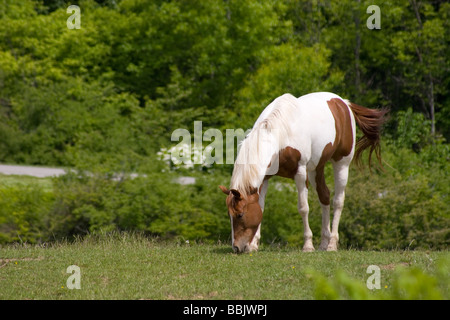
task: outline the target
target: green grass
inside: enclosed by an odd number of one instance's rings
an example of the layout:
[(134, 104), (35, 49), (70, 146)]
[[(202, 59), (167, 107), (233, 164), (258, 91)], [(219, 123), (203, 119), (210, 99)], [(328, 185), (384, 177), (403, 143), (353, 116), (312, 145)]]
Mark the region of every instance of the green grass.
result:
[[(325, 285), (325, 290), (345, 274), (357, 287), (371, 295), (365, 284), (369, 276), (366, 272), (368, 265), (378, 265), (381, 270), (381, 289), (376, 292), (389, 296), (391, 291), (399, 290), (395, 270), (399, 267), (412, 270), (419, 270), (434, 277), (439, 261), (448, 261), (448, 252), (402, 251), (372, 252), (366, 251), (349, 251), (304, 253), (298, 248), (262, 247), (260, 251), (250, 254), (237, 255), (232, 253), (229, 245), (220, 244), (166, 243), (130, 234), (90, 237), (70, 243), (62, 243), (43, 246), (10, 245), (0, 249), (0, 299), (258, 299), (315, 299), (319, 291), (318, 284), (325, 279), (330, 279)], [(81, 271), (81, 290), (69, 290), (65, 284), (70, 275), (65, 271), (69, 265), (78, 265)], [(440, 291), (440, 298), (446, 298), (449, 282), (435, 284)], [(344, 294), (341, 298), (354, 298), (359, 296)]]
[(42, 191), (47, 192), (53, 192), (53, 185), (52, 178), (41, 178), (23, 175), (8, 175), (0, 174), (0, 186), (9, 187), (13, 186), (16, 187), (27, 187), (32, 186), (39, 187)]

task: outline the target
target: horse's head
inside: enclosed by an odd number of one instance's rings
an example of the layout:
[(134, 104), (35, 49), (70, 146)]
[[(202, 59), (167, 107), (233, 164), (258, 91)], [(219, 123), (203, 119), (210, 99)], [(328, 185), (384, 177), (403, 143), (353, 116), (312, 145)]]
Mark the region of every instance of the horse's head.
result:
[(250, 252), (258, 249), (259, 234), (258, 237), (254, 237), (260, 226), (262, 219), (262, 211), (258, 202), (259, 196), (256, 189), (244, 196), (238, 191), (234, 189), (230, 190), (223, 186), (218, 186), (227, 196), (226, 202), (231, 223), (232, 233), (232, 247), (235, 252)]

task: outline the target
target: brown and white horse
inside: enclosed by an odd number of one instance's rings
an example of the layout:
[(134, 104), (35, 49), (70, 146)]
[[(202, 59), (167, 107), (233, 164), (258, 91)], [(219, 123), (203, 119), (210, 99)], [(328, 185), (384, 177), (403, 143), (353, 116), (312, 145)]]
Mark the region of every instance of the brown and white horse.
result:
[[(269, 178), (274, 175), (294, 179), (298, 190), (298, 211), (302, 217), (304, 228), (304, 242), (303, 251), (314, 251), (311, 231), (308, 221), (309, 206), (308, 201), (308, 182), (316, 189), (322, 209), (322, 225), (320, 250), (336, 251), (339, 237), (338, 226), (344, 203), (345, 189), (348, 179), (349, 166), (354, 156), (356, 162), (360, 162), (361, 154), (365, 149), (370, 148), (369, 163), (373, 151), (381, 164), (380, 147), (379, 143), (381, 127), (385, 120), (386, 110), (368, 109), (352, 103), (332, 93), (319, 92), (306, 95), (299, 98), (286, 94), (276, 99), (268, 105), (259, 117), (251, 131), (243, 141), (236, 159), (229, 189), (223, 186), (219, 187), (227, 196), (226, 202), (231, 223), (232, 237), (232, 247), (235, 252), (249, 252), (258, 249), (265, 196), (267, 191)], [(331, 161), (334, 170), (335, 192), (333, 203), (333, 216), (332, 227), (330, 231), (330, 192), (325, 182), (324, 168), (327, 161)], [(364, 135), (356, 142), (356, 123)]]

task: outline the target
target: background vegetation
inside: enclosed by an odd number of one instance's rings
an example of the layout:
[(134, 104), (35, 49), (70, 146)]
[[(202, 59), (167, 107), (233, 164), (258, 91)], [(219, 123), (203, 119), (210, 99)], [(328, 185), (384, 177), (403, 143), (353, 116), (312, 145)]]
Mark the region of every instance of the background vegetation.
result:
[[(159, 0), (81, 1), (81, 29), (67, 29), (67, 1), (3, 0), (0, 5), (0, 162), (70, 167), (76, 172), (49, 182), (24, 183), (0, 177), (0, 242), (40, 242), (114, 230), (141, 231), (164, 238), (227, 240), (230, 232), (224, 197), (216, 186), (229, 183), (232, 165), (178, 167), (163, 160), (160, 151), (172, 148), (171, 133), (177, 128), (193, 129), (193, 121), (203, 121), (203, 130), (250, 128), (262, 109), (276, 97), (286, 92), (299, 96), (314, 91), (331, 91), (367, 107), (390, 107), (390, 118), (383, 135), (384, 172), (352, 169), (340, 231), (341, 247), (366, 249), (411, 248), (448, 249), (450, 214), (449, 208), (450, 68), (450, 4), (444, 1), (312, 1)], [(270, 185), (262, 230), (262, 242), (300, 245), (302, 226), (296, 207), (296, 191), (291, 181), (274, 178)], [(366, 26), (367, 6), (377, 4), (381, 10), (381, 30), (369, 30)], [(311, 222), (314, 234), (320, 235), (320, 209), (314, 192), (310, 192)], [(196, 177), (195, 185), (181, 185), (176, 180), (183, 176)], [(328, 174), (328, 184), (332, 186), (332, 175)]]

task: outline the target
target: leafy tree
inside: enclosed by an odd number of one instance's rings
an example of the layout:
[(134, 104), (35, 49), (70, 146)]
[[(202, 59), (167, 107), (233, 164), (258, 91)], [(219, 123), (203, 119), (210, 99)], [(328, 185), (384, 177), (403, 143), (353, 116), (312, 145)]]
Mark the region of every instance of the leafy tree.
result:
[(342, 80), (343, 74), (337, 70), (330, 70), (330, 65), (329, 58), (330, 52), (324, 46), (318, 45), (311, 47), (300, 47), (289, 44), (284, 44), (271, 49), (265, 57), (263, 64), (254, 75), (247, 80), (244, 87), (238, 92), (236, 113), (240, 119), (236, 121), (246, 129), (252, 126), (257, 117), (268, 104), (275, 98), (283, 94), (288, 92), (296, 96), (300, 96), (315, 91), (332, 91)]

